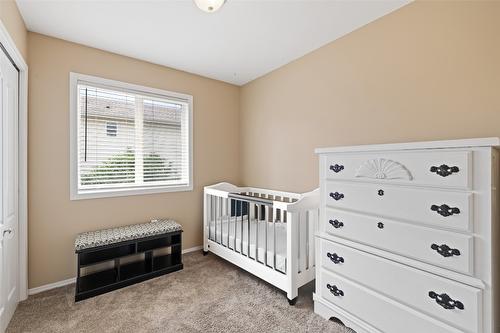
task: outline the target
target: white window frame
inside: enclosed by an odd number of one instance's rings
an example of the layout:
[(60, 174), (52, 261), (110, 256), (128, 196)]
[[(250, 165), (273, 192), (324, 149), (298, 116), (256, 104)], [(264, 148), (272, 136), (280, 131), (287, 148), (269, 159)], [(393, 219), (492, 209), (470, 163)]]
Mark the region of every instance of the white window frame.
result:
[[(170, 192), (189, 191), (193, 191), (193, 97), (189, 95), (118, 81), (82, 74), (70, 72), (70, 82), (69, 87), (70, 95), (69, 99), (70, 121), (70, 200), (92, 199), (99, 198), (139, 195)], [(189, 160), (188, 175), (188, 184), (184, 185), (157, 185), (128, 188), (84, 190), (79, 192), (78, 187), (78, 121), (79, 117), (78, 112), (78, 84), (80, 81), (86, 83), (100, 85), (118, 89), (162, 96), (168, 98), (180, 99), (186, 102), (188, 106), (188, 156)]]

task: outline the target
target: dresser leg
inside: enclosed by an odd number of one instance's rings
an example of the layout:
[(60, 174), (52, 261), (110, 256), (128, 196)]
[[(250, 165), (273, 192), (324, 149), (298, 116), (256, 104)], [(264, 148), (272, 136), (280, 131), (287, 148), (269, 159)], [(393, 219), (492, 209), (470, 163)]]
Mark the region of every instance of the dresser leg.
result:
[(295, 305), (298, 299), (298, 296), (292, 299), (293, 300), (288, 299), (289, 305), (291, 305), (291, 306)]

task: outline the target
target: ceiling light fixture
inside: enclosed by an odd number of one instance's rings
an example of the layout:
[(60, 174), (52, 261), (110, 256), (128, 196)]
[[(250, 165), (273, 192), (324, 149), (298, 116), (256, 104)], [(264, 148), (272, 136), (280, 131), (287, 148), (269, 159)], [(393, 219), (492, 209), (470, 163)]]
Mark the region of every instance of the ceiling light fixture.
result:
[(206, 12), (210, 13), (214, 12), (218, 10), (223, 6), (226, 1), (227, 0), (194, 0), (194, 1), (197, 6), (197, 7)]

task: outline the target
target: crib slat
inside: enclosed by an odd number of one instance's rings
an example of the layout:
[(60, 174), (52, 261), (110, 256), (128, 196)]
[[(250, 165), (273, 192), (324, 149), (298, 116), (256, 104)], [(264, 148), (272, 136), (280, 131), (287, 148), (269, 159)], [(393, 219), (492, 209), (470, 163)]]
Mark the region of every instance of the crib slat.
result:
[(248, 258), (251, 258), (250, 251), (250, 234), (251, 226), (250, 215), (251, 213), (250, 206), (248, 203), (247, 220), (247, 254)]
[(243, 212), (242, 214), (243, 208), (242, 201), (238, 201), (238, 202), (240, 206), (240, 217), (241, 215), (240, 221), (241, 226), (240, 243), (240, 253), (243, 254), (244, 254), (243, 251)]
[(225, 247), (223, 240), (223, 231), (224, 227), (223, 218), (223, 198), (221, 197), (219, 197), (219, 207), (220, 225), (220, 244)]
[[(217, 230), (219, 231), (219, 236), (221, 233), (222, 225), (221, 221), (220, 204), (221, 199), (220, 197), (216, 197), (216, 220), (218, 224), (218, 226)], [(218, 237), (219, 241), (217, 243), (221, 244), (222, 246), (222, 240), (220, 236)], [(216, 234), (216, 238), (217, 240), (217, 236)]]
[(255, 245), (255, 253), (254, 260), (259, 261), (258, 257), (260, 256), (258, 255), (259, 249), (259, 241), (258, 243), (259, 235), (260, 209), (260, 205), (256, 204), (255, 207), (256, 208), (255, 215), (256, 225), (255, 230), (256, 228)]
[(214, 196), (214, 221), (215, 225), (214, 230), (215, 234), (214, 238), (215, 237), (214, 241), (217, 243), (218, 243), (217, 236), (218, 226), (217, 219), (218, 221), (217, 210), (217, 205), (219, 197), (218, 196)]
[(224, 223), (223, 219), (222, 219), (224, 215), (222, 213), (222, 199), (223, 198), (219, 197), (219, 204), (217, 209), (219, 213), (220, 228), (219, 232), (220, 238), (220, 245), (224, 246)]
[(216, 196), (214, 196), (213, 205), (214, 225), (215, 223), (214, 230), (215, 233), (214, 240), (217, 244), (218, 243), (217, 238), (217, 203), (218, 197)]
[(219, 207), (220, 197), (216, 196), (215, 199), (215, 209), (214, 207), (215, 217), (216, 228), (215, 231), (215, 239), (216, 243), (221, 244), (220, 239), (220, 237), (218, 237), (218, 231), (220, 234), (220, 214)]
[(207, 198), (207, 210), (208, 228), (208, 236), (209, 240), (212, 240), (211, 234), (212, 214), (211, 209), (211, 205), (212, 195), (208, 195)]
[[(210, 197), (210, 230), (212, 229), (211, 224), (212, 226), (212, 222), (215, 223), (214, 208), (214, 197), (212, 194)], [(210, 238), (213, 242), (214, 240), (213, 234), (211, 231), (211, 235)], [(215, 229), (215, 224), (214, 227)]]
[(265, 212), (264, 216), (265, 234), (264, 256), (264, 265), (267, 266), (267, 255), (268, 237), (268, 230), (269, 212), (269, 208), (268, 206), (264, 206)]
[(278, 218), (278, 211), (279, 209), (273, 207), (273, 255), (273, 269), (276, 270), (276, 225)]
[(297, 213), (299, 214), (295, 214), (295, 216), (297, 220), (296, 222), (297, 226), (296, 231), (297, 229), (297, 235), (296, 235), (294, 240), (298, 243), (296, 244), (297, 248), (297, 254), (295, 258), (296, 261), (297, 259), (297, 268), (299, 273), (301, 270), (301, 261), (302, 257), (301, 253), (301, 249), (303, 242), (301, 235), (302, 237), (302, 231), (303, 217), (301, 213)]
[[(300, 213), (295, 213), (297, 214), (294, 214), (295, 221), (293, 221), (296, 226), (295, 230), (298, 232), (296, 234), (292, 234), (294, 245), (295, 245), (297, 249), (296, 254), (294, 259), (297, 263), (297, 272), (301, 271), (300, 270), (301, 253), (300, 255), (301, 242), (302, 240), (300, 236), (301, 235), (301, 231), (302, 217)], [(288, 221), (287, 228), (292, 226), (291, 220), (289, 218)], [(288, 264), (292, 261), (290, 261), (286, 263)], [(287, 262), (289, 258), (290, 257), (287, 257)]]
[(308, 238), (307, 219), (307, 211), (301, 211), (299, 215), (299, 220), (298, 249), (299, 262), (298, 268), (299, 272), (305, 272), (307, 265), (307, 252), (308, 246), (307, 242)]
[(309, 248), (310, 240), (310, 236), (311, 238), (310, 231), (310, 226), (309, 228), (310, 222), (310, 212), (308, 211), (305, 212), (306, 222), (306, 235), (305, 240), (306, 238), (305, 251), (305, 268), (307, 271), (310, 267), (310, 262), (309, 264), (310, 258), (310, 251), (309, 253), (310, 247)]
[[(230, 229), (231, 223), (229, 211), (229, 199), (227, 198), (224, 199), (225, 207), (225, 214), (227, 221), (227, 247), (230, 248)], [(233, 250), (235, 250), (234, 248)]]
[[(235, 213), (234, 220), (234, 251), (238, 252), (237, 249), (237, 218)], [(231, 203), (233, 202), (232, 199), (229, 199), (229, 200)], [(236, 201), (235, 203), (235, 208), (236, 206)], [(232, 216), (229, 217), (232, 218)], [(231, 205), (232, 208), (232, 203)], [(230, 215), (232, 215), (231, 213)]]
[(206, 197), (205, 201), (206, 207), (205, 205), (206, 215), (207, 225), (208, 231), (207, 229), (208, 239), (211, 240), (211, 211), (210, 207), (211, 201), (211, 195), (207, 194)]
[(317, 228), (319, 216), (318, 215), (318, 209), (314, 209), (309, 211), (309, 264), (309, 268), (311, 268), (315, 266), (315, 246), (314, 239)]

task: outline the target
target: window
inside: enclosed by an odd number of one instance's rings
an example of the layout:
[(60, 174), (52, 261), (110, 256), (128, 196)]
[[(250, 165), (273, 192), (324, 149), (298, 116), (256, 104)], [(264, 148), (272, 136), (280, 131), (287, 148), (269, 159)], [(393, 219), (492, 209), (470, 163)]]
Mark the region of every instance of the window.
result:
[(71, 149), (71, 199), (81, 199), (188, 190), (192, 190), (192, 96), (170, 92), (74, 73), (70, 74)]
[(115, 122), (107, 122), (106, 125), (106, 132), (107, 136), (112, 137), (116, 137), (117, 135), (117, 123)]

